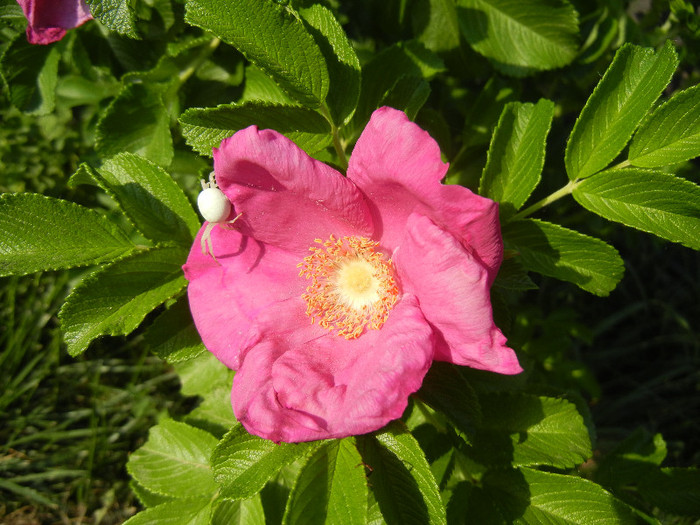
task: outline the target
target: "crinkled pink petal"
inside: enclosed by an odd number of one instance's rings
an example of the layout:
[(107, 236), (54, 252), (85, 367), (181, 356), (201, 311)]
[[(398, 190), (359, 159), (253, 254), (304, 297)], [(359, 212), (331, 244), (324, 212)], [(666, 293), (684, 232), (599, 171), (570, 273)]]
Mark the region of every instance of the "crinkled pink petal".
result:
[(522, 371), (514, 351), (506, 346), (506, 339), (494, 323), (490, 298), (490, 284), (486, 268), (476, 259), (449, 233), (435, 225), (429, 218), (413, 213), (408, 219), (405, 237), (394, 257), (404, 291), (418, 295), (423, 314), (440, 335), (436, 350), (436, 359), (470, 367), (506, 374), (515, 374)]
[(240, 231), (266, 244), (277, 246), (299, 253), (306, 252), (316, 238), (326, 240), (331, 233), (337, 236), (354, 235), (369, 235), (372, 230), (371, 216), (361, 192), (348, 180), (332, 168), (310, 157), (290, 140), (273, 130), (259, 130), (254, 125), (221, 142), (220, 148), (214, 148), (214, 166), (218, 185), (234, 204), (235, 212), (243, 214), (236, 226)]
[(407, 404), (408, 396), (419, 388), (433, 358), (433, 332), (420, 310), (415, 296), (405, 295), (391, 312), (387, 321), (380, 330), (370, 330), (357, 339), (347, 340), (309, 323), (302, 310), (290, 308), (281, 316), (289, 316), (280, 322), (293, 333), (268, 337), (248, 352), (234, 380), (232, 391), (232, 403), (236, 417), (252, 433), (274, 441), (296, 442), (349, 436), (370, 432), (401, 416)]
[(23, 11), (28, 22), (27, 33), (27, 38), (30, 44), (48, 44), (60, 40), (65, 34), (67, 29), (72, 29), (93, 18), (84, 0), (17, 0)]
[(267, 246), (236, 231), (215, 225), (211, 233), (212, 245), (216, 260), (209, 254), (202, 254), (200, 239), (204, 229), (200, 230), (184, 267), (185, 277), (189, 280), (188, 295), (191, 310), (196, 327), (206, 347), (227, 366), (235, 370), (240, 367), (241, 359), (247, 349), (258, 340), (260, 335), (255, 321), (259, 314), (279, 302), (294, 298), (302, 309), (301, 295), (307, 284), (298, 274), (298, 257), (273, 246)]
[(365, 194), (370, 204), (375, 227), (375, 238), (381, 238), (382, 245), (392, 250), (400, 244), (409, 214), (417, 212), (429, 217), (471, 250), (473, 254), (483, 262), (488, 272), (489, 285), (495, 278), (502, 259), (503, 248), (498, 217), (498, 205), (493, 201), (476, 195), (464, 187), (440, 183), (449, 166), (442, 162), (439, 147), (428, 133), (409, 120), (404, 113), (385, 106), (375, 111), (357, 143), (350, 159), (348, 176)]

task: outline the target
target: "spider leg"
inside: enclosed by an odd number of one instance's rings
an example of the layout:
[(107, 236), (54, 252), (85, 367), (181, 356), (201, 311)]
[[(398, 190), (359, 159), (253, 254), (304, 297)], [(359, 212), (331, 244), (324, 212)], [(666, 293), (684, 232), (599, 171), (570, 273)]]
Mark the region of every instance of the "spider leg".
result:
[(220, 224), (221, 227), (227, 229), (235, 229), (230, 226), (227, 226), (233, 224), (241, 217), (243, 213), (241, 212), (233, 219)]
[(211, 232), (216, 223), (208, 223), (203, 233), (201, 238), (201, 242), (202, 254), (206, 255), (208, 253), (213, 256), (213, 247), (211, 239)]

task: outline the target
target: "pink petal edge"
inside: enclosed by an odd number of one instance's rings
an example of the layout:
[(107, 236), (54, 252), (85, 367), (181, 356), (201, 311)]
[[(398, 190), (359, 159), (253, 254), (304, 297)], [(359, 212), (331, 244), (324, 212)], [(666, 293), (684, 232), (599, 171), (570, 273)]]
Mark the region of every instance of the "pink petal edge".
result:
[(260, 130), (255, 126), (251, 126), (222, 141), (220, 148), (214, 148), (214, 166), (218, 185), (234, 205), (235, 213), (243, 213), (236, 227), (243, 233), (264, 243), (304, 254), (317, 238), (325, 240), (333, 233), (336, 237), (348, 235), (369, 235), (372, 230), (371, 216), (363, 196), (353, 183), (329, 166), (310, 157), (288, 138), (273, 130)]
[(506, 346), (506, 339), (494, 323), (490, 295), (490, 284), (486, 269), (447, 232), (435, 225), (429, 218), (413, 213), (408, 220), (405, 238), (395, 255), (396, 265), (399, 272), (404, 290), (417, 295), (424, 315), (440, 335), (435, 358), (439, 360), (504, 374), (516, 374), (522, 371), (514, 351)]

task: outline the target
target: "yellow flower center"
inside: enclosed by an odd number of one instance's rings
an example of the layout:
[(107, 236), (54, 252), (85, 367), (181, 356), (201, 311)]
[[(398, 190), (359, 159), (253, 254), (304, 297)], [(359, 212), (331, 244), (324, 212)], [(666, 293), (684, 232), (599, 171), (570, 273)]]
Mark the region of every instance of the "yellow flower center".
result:
[(311, 254), (297, 266), (301, 268), (300, 275), (312, 280), (302, 297), (307, 305), (306, 313), (311, 319), (312, 324), (317, 318), (320, 326), (330, 330), (337, 330), (338, 335), (351, 339), (359, 337), (365, 328), (378, 329), (385, 323), (390, 311), (396, 303), (399, 292), (393, 274), (392, 262), (385, 260), (382, 254), (376, 251), (378, 243), (364, 237), (351, 236), (337, 239), (332, 235), (327, 241), (316, 239), (317, 246), (310, 247)]

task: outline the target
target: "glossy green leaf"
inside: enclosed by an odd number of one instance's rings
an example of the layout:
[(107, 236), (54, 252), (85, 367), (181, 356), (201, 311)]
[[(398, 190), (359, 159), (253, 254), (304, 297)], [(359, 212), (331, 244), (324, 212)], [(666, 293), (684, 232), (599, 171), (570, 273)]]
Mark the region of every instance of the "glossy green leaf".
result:
[(32, 45), (27, 42), (25, 34), (20, 34), (5, 51), (0, 61), (0, 71), (4, 80), (9, 88), (9, 99), (14, 106), (23, 111), (31, 114), (44, 115), (53, 111), (55, 106), (56, 90), (58, 79), (58, 67), (60, 56), (60, 49), (56, 46)]
[(156, 493), (182, 498), (189, 498), (197, 496), (205, 496), (210, 499), (211, 495), (216, 492), (217, 488), (209, 462), (209, 458), (217, 442), (215, 437), (204, 431), (186, 424), (169, 419), (164, 419), (150, 429), (148, 439), (145, 444), (131, 455), (127, 464), (128, 473), (146, 489)]
[(281, 468), (312, 451), (318, 446), (318, 442), (292, 444), (284, 443), (276, 444), (271, 441), (249, 434), (242, 425), (237, 425), (228, 432), (216, 447), (211, 459), (216, 481), (221, 485), (221, 496), (236, 499), (249, 497), (261, 490), (265, 484), (279, 472)]
[(477, 487), (465, 481), (452, 497), (458, 499), (462, 511), (459, 516), (451, 515), (451, 523), (477, 523), (486, 525), (509, 523), (517, 525), (624, 525), (635, 525), (639, 523), (635, 511), (593, 482), (571, 475), (565, 475), (539, 471), (527, 468), (520, 468), (516, 470), (496, 470), (487, 472)]
[(85, 0), (93, 17), (98, 20), (109, 29), (123, 35), (135, 38), (137, 35), (135, 25), (135, 20), (132, 0)]
[(381, 101), (380, 106), (386, 105), (405, 112), (409, 119), (414, 119), (418, 112), (426, 102), (430, 94), (430, 87), (428, 82), (424, 79), (409, 75), (405, 75), (398, 78), (394, 84), (385, 94)]
[(700, 186), (666, 173), (634, 168), (629, 168), (603, 172), (583, 181), (574, 188), (573, 196), (581, 205), (607, 219), (627, 225), (694, 249), (700, 249)]
[(211, 518), (211, 525), (262, 525), (266, 523), (265, 517), (259, 494), (250, 498), (236, 500), (219, 498), (214, 502), (214, 506)]
[(635, 135), (630, 145), (628, 160), (632, 165), (640, 167), (659, 167), (678, 163), (696, 157), (700, 155), (700, 84), (681, 92), (655, 110), (651, 117), (644, 121)]
[(657, 52), (649, 48), (642, 48), (628, 43), (618, 51), (612, 63), (596, 87), (577, 120), (568, 141), (565, 154), (565, 165), (570, 180), (587, 177), (605, 168), (622, 150), (639, 124), (667, 85), (678, 64), (678, 58), (670, 41)]
[(640, 479), (639, 490), (644, 499), (651, 504), (658, 507), (666, 512), (676, 515), (700, 517), (700, 468), (663, 468), (652, 472)]
[(355, 446), (353, 437), (340, 440), (334, 440), (320, 447), (303, 466), (289, 497), (283, 521), (284, 525), (311, 525), (315, 524), (360, 525), (366, 523), (368, 491), (362, 459)]
[(211, 507), (211, 498), (203, 496), (199, 498), (180, 498), (143, 510), (126, 521), (123, 525), (209, 525), (210, 521)]
[(435, 524), (446, 523), (445, 508), (440, 496), (438, 486), (423, 452), (418, 443), (402, 423), (392, 422), (381, 431), (363, 438), (360, 449), (364, 460), (372, 472), (369, 481), (373, 494), (387, 523), (418, 524)]
[(587, 429), (582, 418), (573, 404), (565, 400), (537, 396), (526, 394), (497, 394), (480, 395), (483, 418), (482, 423), (472, 441), (474, 456), (478, 461), (498, 465), (531, 466), (545, 465), (560, 468), (571, 468), (582, 463), (592, 455), (591, 444)]
[(613, 247), (600, 240), (554, 224), (534, 219), (526, 219), (511, 222), (504, 226), (503, 233), (506, 244), (518, 252), (515, 258), (527, 269), (545, 275), (574, 283), (586, 291), (603, 296), (608, 295), (616, 286), (622, 277), (624, 270), (623, 262), (618, 253)]
[(606, 487), (621, 488), (625, 486), (634, 485), (654, 471), (658, 471), (658, 467), (662, 464), (667, 454), (666, 444), (661, 434), (652, 434), (640, 427), (597, 462), (593, 480)]
[(194, 325), (186, 296), (182, 297), (167, 310), (158, 316), (145, 334), (145, 342), (156, 355), (169, 362), (173, 363), (192, 359), (204, 353), (206, 350)]
[(509, 257), (504, 259), (501, 265), (497, 276), (493, 286), (508, 290), (523, 291), (537, 289), (538, 287), (532, 280), (520, 262), (513, 258)]
[(225, 387), (212, 389), (207, 392), (200, 404), (187, 415), (185, 419), (187, 422), (204, 429), (210, 432), (218, 437), (222, 437), (227, 432), (237, 423), (231, 403), (231, 384)]
[(86, 350), (92, 340), (103, 335), (126, 335), (133, 331), (154, 308), (179, 293), (186, 285), (181, 267), (187, 254), (180, 248), (165, 247), (142, 251), (104, 267), (84, 279), (72, 292), (59, 312), (59, 317), (69, 353), (74, 356)]
[(31, 193), (0, 195), (0, 275), (21, 275), (46, 270), (52, 270), (97, 264), (128, 255), (136, 248), (123, 231), (97, 211), (66, 201)]
[(206, 352), (188, 360), (176, 362), (174, 366), (182, 385), (181, 391), (183, 395), (190, 396), (198, 395), (205, 397), (209, 397), (209, 393), (219, 389), (226, 389), (230, 393), (234, 372), (223, 364), (212, 353)]
[(495, 130), (490, 144), (487, 163), (482, 174), (479, 193), (500, 203), (499, 214), (502, 222), (507, 221), (526, 201), (539, 182), (544, 162), (547, 137), (554, 113), (554, 104), (550, 101), (541, 98), (536, 104), (513, 102), (505, 106)]
[(227, 0), (186, 0), (186, 21), (211, 32), (243, 53), (247, 58), (274, 78), (285, 91), (306, 105), (317, 107), (325, 100), (329, 87), (329, 77), (323, 54), (297, 14), (289, 5), (272, 1), (250, 0), (238, 0), (234, 3)]
[(364, 128), (372, 112), (382, 105), (383, 100), (402, 77), (409, 77), (421, 80), (430, 80), (437, 74), (445, 69), (445, 65), (440, 58), (417, 42), (411, 41), (392, 45), (374, 56), (368, 63), (363, 66), (360, 97), (357, 110), (352, 120), (353, 131), (357, 134)]
[[(144, 236), (157, 242), (172, 240), (189, 247), (201, 226), (200, 221), (192, 206), (182, 190), (169, 174), (161, 168), (144, 158), (130, 153), (123, 153), (107, 160), (98, 170), (93, 170), (85, 165), (82, 166), (97, 184), (118, 202), (121, 209)], [(83, 173), (71, 180), (78, 183), (86, 181)]]
[(527, 74), (534, 70), (544, 70), (556, 68), (566, 65), (573, 60), (578, 49), (578, 19), (577, 12), (568, 0), (530, 0), (526, 2), (515, 2), (511, 0), (456, 0), (459, 18), (463, 36), (476, 51), (492, 60), (496, 67), (508, 74), (519, 76)]
[(439, 411), (449, 418), (456, 427), (463, 432), (471, 434), (480, 424), (482, 415), (478, 398), (472, 387), (460, 373), (459, 369), (456, 365), (440, 362), (434, 362), (423, 380), (421, 389), (417, 392), (416, 396), (424, 401), (434, 409)]
[(444, 53), (458, 48), (460, 44), (460, 29), (454, 0), (418, 0), (412, 4), (412, 19), (414, 33), (419, 41), (432, 51), (438, 53)]
[(314, 4), (309, 7), (301, 10), (300, 13), (309, 26), (309, 30), (319, 46), (325, 58), (327, 64), (329, 77), (329, 87), (326, 102), (331, 118), (336, 125), (341, 126), (349, 120), (354, 112), (358, 101), (360, 86), (360, 62), (342, 27), (335, 18), (332, 12), (321, 4)]
[(273, 105), (288, 106), (300, 105), (287, 95), (274, 80), (253, 64), (249, 64), (245, 69), (245, 82), (243, 92), (237, 105), (242, 106), (249, 102), (265, 102)]
[(126, 85), (119, 94), (109, 105), (98, 123), (96, 147), (101, 156), (108, 157), (125, 151), (141, 155), (162, 166), (168, 166), (172, 160), (174, 152), (170, 128), (170, 116), (161, 97), (168, 85), (147, 83), (134, 83)]
[(243, 105), (227, 104), (212, 108), (192, 108), (183, 113), (180, 118), (183, 133), (189, 145), (202, 154), (211, 156), (213, 147), (219, 147), (222, 140), (233, 135), (237, 131), (252, 125), (257, 125), (259, 129), (273, 129), (285, 135), (308, 153), (319, 151), (329, 145), (331, 141), (330, 126), (323, 116), (312, 110), (297, 106), (285, 106), (256, 102), (250, 102)]

